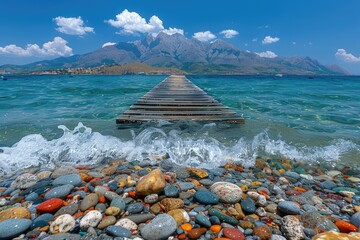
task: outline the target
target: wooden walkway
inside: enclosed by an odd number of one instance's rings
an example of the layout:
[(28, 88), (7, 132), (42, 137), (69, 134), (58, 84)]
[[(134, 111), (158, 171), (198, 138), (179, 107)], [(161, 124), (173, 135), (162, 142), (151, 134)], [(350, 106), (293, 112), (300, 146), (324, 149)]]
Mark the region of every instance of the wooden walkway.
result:
[(143, 122), (164, 120), (171, 121), (185, 120), (200, 121), (222, 121), (238, 123), (244, 123), (244, 119), (238, 115), (228, 107), (225, 106), (217, 101), (197, 86), (190, 81), (184, 76), (180, 76), (172, 75), (164, 80), (147, 93), (142, 97), (126, 111), (116, 119), (116, 124), (144, 123)]

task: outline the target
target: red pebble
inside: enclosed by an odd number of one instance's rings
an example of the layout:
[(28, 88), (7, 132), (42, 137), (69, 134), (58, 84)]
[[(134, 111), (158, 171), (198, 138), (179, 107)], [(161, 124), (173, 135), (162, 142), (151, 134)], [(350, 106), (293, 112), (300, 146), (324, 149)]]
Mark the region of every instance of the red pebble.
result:
[(245, 236), (244, 235), (241, 231), (235, 228), (224, 228), (223, 231), (224, 236), (231, 239), (232, 240), (245, 240)]
[(358, 230), (358, 228), (354, 225), (348, 222), (341, 220), (339, 220), (335, 222), (335, 225), (339, 228), (340, 232), (344, 233), (357, 232)]
[(36, 208), (38, 212), (47, 213), (55, 212), (63, 206), (63, 200), (58, 198), (52, 198), (54, 199), (50, 199), (38, 205)]

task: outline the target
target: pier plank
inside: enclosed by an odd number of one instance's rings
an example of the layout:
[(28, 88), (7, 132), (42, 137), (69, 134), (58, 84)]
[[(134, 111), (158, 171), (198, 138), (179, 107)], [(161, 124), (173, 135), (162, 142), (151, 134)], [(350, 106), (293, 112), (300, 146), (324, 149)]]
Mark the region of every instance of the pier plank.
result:
[(156, 86), (143, 96), (126, 111), (116, 119), (116, 124), (124, 124), (141, 123), (151, 121), (157, 121), (161, 120), (174, 121), (184, 120), (197, 121), (222, 121), (238, 123), (243, 123), (244, 119), (238, 115), (228, 107), (223, 105), (213, 98), (200, 88), (194, 84), (184, 76), (170, 76)]

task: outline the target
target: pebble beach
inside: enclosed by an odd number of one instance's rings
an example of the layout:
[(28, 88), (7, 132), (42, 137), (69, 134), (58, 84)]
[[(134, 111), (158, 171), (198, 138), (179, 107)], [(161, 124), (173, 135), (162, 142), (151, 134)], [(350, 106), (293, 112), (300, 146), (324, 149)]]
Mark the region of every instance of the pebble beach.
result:
[(244, 167), (240, 164), (231, 161), (218, 168), (210, 169), (192, 168), (176, 165), (165, 156), (158, 161), (128, 161), (120, 160), (96, 166), (60, 166), (50, 170), (35, 168), (24, 169), (22, 173), (13, 178), (0, 180), (0, 239), (134, 239), (138, 240), (173, 239), (261, 240), (306, 239), (360, 239), (360, 197), (358, 193), (360, 189), (360, 169), (337, 164), (310, 165), (305, 162), (285, 160), (263, 159), (258, 158), (253, 167)]

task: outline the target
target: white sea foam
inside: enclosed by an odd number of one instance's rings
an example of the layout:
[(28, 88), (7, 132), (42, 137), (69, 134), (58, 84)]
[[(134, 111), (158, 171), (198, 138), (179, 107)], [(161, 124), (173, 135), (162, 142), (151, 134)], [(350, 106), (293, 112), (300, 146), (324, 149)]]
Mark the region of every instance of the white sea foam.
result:
[[(174, 162), (183, 166), (191, 166), (209, 168), (215, 168), (229, 159), (240, 162), (245, 166), (252, 166), (257, 156), (276, 157), (287, 158), (312, 162), (319, 161), (336, 161), (341, 160), (342, 156), (350, 152), (360, 153), (360, 147), (352, 142), (343, 140), (336, 140), (328, 146), (318, 147), (297, 147), (280, 139), (271, 139), (268, 135), (266, 130), (258, 134), (251, 139), (241, 138), (235, 143), (225, 144), (209, 136), (206, 131), (199, 136), (188, 134), (181, 134), (181, 130), (171, 130), (167, 133), (159, 127), (170, 123), (164, 122), (160, 126), (144, 128), (138, 135), (133, 131), (133, 140), (122, 140), (116, 137), (103, 135), (80, 123), (72, 131), (62, 125), (58, 128), (63, 130), (63, 136), (53, 140), (48, 140), (39, 134), (27, 135), (11, 147), (2, 147), (0, 153), (0, 176), (10, 176), (22, 169), (33, 166), (37, 166), (45, 168), (52, 168), (57, 165), (89, 165), (115, 159), (139, 160), (148, 159), (155, 161), (156, 155), (165, 154)], [(214, 124), (203, 125), (202, 130), (217, 126)]]

